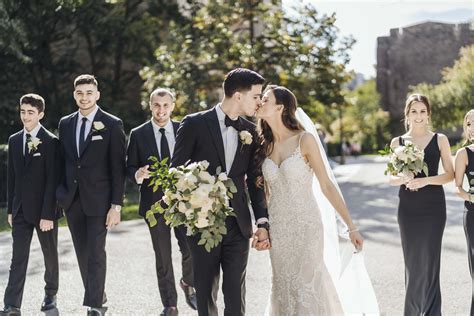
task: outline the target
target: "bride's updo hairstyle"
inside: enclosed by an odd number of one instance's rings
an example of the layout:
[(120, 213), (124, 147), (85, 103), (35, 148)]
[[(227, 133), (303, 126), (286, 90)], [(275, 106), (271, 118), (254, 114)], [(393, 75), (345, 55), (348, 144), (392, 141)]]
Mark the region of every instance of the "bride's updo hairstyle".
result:
[[(271, 91), (275, 97), (277, 105), (283, 105), (282, 121), (286, 128), (296, 131), (303, 131), (304, 129), (296, 118), (295, 114), (297, 107), (297, 100), (294, 94), (288, 89), (282, 86), (272, 85), (268, 85), (265, 90), (264, 93)], [(264, 180), (261, 171), (262, 164), (266, 157), (270, 155), (273, 151), (274, 139), (273, 134), (269, 125), (264, 119), (259, 119), (257, 125), (258, 138), (257, 141), (258, 147), (255, 158), (256, 162), (256, 166), (259, 173), (257, 180), (257, 186), (262, 187), (264, 184)]]

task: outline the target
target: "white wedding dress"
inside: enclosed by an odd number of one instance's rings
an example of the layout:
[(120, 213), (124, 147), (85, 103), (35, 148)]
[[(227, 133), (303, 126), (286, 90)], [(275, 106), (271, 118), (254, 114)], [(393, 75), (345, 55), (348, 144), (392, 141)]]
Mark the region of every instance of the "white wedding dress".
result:
[(334, 284), (324, 262), (324, 230), (320, 210), (312, 189), (314, 173), (302, 156), (299, 144), (293, 154), (277, 166), (270, 158), (266, 158), (262, 166), (262, 171), (270, 193), (268, 204), (269, 216), (271, 220), (271, 229), (270, 234), (272, 246), (270, 253), (272, 269), (272, 284), (270, 301), (267, 307), (266, 315), (344, 315), (343, 310)]
[[(301, 135), (297, 146), (292, 155), (287, 158), (278, 166), (270, 159), (266, 158), (262, 165), (262, 172), (269, 190), (268, 210), (271, 224), (270, 235), (272, 246), (270, 253), (272, 269), (272, 283), (270, 299), (265, 314), (274, 316), (355, 315), (380, 315), (377, 299), (369, 276), (366, 269), (362, 252), (355, 253), (354, 248), (349, 239), (347, 226), (323, 193), (317, 179), (310, 166), (303, 157), (300, 150)], [(307, 132), (313, 136), (319, 148), (326, 173), (337, 190), (341, 192), (313, 123), (302, 109), (298, 107), (295, 116)]]

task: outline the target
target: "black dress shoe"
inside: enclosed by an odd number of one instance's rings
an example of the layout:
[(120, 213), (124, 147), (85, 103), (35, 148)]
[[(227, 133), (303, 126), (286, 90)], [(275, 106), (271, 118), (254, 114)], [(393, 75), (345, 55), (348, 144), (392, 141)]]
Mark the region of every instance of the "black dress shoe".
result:
[(0, 315), (3, 316), (21, 316), (21, 312), (20, 308), (15, 307), (13, 306), (7, 305), (3, 308), (4, 309), (0, 311)]
[(184, 283), (183, 279), (181, 279), (180, 282), (180, 286), (183, 290), (185, 295), (186, 302), (193, 310), (197, 310), (197, 299), (195, 291), (193, 287), (188, 285)]
[(165, 307), (160, 316), (177, 316), (178, 314), (178, 310), (175, 306), (175, 308), (169, 307)]
[(105, 315), (106, 312), (108, 308), (106, 307), (90, 307), (87, 313), (88, 316), (101, 316)]
[(55, 295), (51, 296), (46, 295), (44, 298), (44, 299), (41, 306), (41, 311), (47, 311), (57, 307), (57, 303), (56, 297)]

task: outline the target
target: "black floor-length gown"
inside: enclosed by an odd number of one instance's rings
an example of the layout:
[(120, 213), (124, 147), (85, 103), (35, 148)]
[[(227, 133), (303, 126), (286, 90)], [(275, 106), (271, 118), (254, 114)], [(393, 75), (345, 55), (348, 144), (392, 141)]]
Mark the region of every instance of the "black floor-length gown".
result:
[[(398, 211), (398, 220), (405, 263), (405, 278), (406, 292), (404, 312), (405, 316), (428, 315), (441, 315), (441, 297), (439, 277), (440, 271), (440, 259), (442, 239), (446, 221), (446, 202), (443, 187), (439, 185), (428, 185), (415, 191), (408, 190), (405, 185), (401, 185), (399, 192), (400, 201)], [(424, 160), (427, 164), (429, 176), (437, 176), (440, 157), (437, 134), (435, 134), (424, 150)], [(425, 173), (419, 173), (416, 178), (425, 177)], [(405, 141), (400, 137), (400, 145)]]
[[(474, 251), (474, 203), (468, 202), (470, 201), (465, 201), (464, 225), (464, 229), (466, 237), (468, 249), (468, 257), (471, 276), (472, 282), (472, 297), (471, 302), (470, 315), (474, 315)], [(474, 187), (474, 184), (471, 184), (471, 182), (474, 178), (474, 152), (466, 147), (465, 149), (467, 153), (468, 160), (468, 164), (466, 167), (465, 173), (469, 182), (470, 186)]]

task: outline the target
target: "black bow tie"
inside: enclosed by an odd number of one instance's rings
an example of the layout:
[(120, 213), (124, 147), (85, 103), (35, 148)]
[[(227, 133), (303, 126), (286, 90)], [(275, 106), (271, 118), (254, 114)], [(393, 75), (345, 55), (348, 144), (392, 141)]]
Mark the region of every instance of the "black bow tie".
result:
[(237, 130), (237, 131), (241, 131), (242, 129), (242, 125), (241, 127), (240, 120), (238, 119), (234, 120), (230, 119), (230, 117), (226, 115), (225, 118), (225, 123), (226, 127), (228, 127), (230, 126)]

